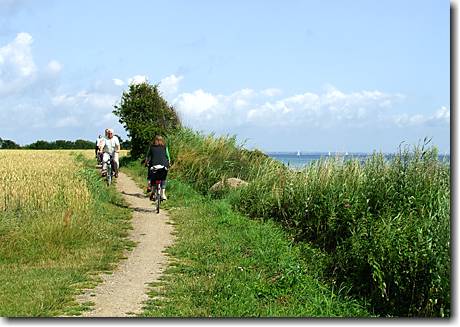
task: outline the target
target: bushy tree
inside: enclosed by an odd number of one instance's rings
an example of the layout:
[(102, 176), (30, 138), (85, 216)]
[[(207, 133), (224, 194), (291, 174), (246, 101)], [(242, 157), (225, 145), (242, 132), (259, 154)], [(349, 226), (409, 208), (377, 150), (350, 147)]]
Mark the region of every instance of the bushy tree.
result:
[(148, 83), (142, 83), (140, 84), (131, 84), (128, 91), (123, 92), (120, 105), (115, 105), (115, 110), (112, 112), (119, 117), (119, 122), (123, 125), (131, 140), (131, 156), (136, 159), (142, 157), (147, 152), (147, 148), (149, 144), (153, 139), (155, 135), (159, 134), (167, 137), (170, 133), (181, 126), (180, 120), (174, 108), (168, 104), (166, 100), (162, 97), (158, 89), (158, 85), (152, 85)]
[(6, 139), (4, 140), (0, 138), (0, 149), (18, 149), (22, 147), (14, 142), (14, 141)]
[(75, 141), (59, 140), (54, 141), (50, 141), (38, 140), (30, 144), (25, 146), (24, 148), (29, 149), (44, 149), (48, 150), (69, 149), (95, 149), (95, 142), (79, 139)]

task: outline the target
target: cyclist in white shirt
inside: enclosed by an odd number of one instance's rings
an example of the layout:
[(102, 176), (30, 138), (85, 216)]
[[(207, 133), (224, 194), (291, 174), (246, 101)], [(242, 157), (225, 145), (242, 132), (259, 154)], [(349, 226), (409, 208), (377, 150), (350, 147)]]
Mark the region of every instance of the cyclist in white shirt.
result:
[(116, 179), (118, 176), (119, 159), (120, 143), (118, 137), (113, 135), (114, 133), (113, 129), (108, 128), (106, 131), (106, 136), (100, 144), (101, 151), (103, 152), (103, 161), (102, 174), (105, 175), (106, 171), (106, 164), (112, 155), (114, 163), (113, 169), (115, 173)]
[(95, 151), (95, 155), (97, 160), (98, 165), (102, 163), (102, 152), (100, 150), (100, 145), (102, 141), (103, 143), (103, 137), (100, 135), (99, 135), (96, 141)]

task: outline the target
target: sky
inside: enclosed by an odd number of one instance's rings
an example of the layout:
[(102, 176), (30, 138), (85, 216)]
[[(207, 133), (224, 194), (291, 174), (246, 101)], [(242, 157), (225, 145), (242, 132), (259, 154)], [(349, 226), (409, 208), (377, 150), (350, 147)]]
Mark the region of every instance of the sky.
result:
[(257, 148), (263, 151), (342, 152), (396, 152), (401, 143), (414, 146), (428, 137), (441, 153), (450, 153), (450, 2), (446, 0), (228, 0), (217, 1), (209, 0), (98, 0), (61, 1), (55, 0), (0, 0), (0, 138), (12, 140), (23, 146), (37, 140), (76, 139), (94, 140), (109, 126), (124, 140), (127, 134), (112, 111), (131, 83), (147, 82), (158, 85), (163, 96), (177, 111), (184, 125), (207, 134), (236, 136), (239, 143), (250, 149)]

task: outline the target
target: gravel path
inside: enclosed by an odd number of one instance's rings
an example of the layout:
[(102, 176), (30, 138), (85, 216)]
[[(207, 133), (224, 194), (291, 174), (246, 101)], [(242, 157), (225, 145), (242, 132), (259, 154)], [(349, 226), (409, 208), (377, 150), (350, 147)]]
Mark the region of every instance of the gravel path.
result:
[(146, 293), (149, 288), (147, 284), (158, 280), (167, 264), (167, 257), (163, 252), (165, 248), (171, 245), (174, 239), (172, 225), (168, 223), (169, 218), (162, 209), (158, 215), (154, 210), (153, 203), (146, 198), (143, 192), (130, 177), (120, 172), (116, 185), (117, 190), (121, 193), (130, 206), (134, 210), (132, 222), (133, 228), (129, 237), (138, 244), (132, 251), (127, 252), (127, 259), (121, 261), (113, 274), (102, 276), (103, 282), (93, 289), (78, 297), (78, 302), (95, 301), (94, 310), (83, 313), (82, 317), (129, 317), (141, 312), (143, 304), (148, 298)]

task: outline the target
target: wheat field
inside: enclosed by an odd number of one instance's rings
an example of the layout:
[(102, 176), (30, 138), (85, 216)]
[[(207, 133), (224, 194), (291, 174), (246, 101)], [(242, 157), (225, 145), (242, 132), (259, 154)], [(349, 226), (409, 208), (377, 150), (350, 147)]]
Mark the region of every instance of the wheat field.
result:
[[(91, 197), (83, 179), (77, 176), (78, 164), (73, 159), (75, 151), (59, 150), (1, 150), (0, 155), (0, 212), (42, 212), (58, 210), (69, 210), (74, 212), (87, 210)], [(90, 155), (90, 151), (82, 151), (86, 157)]]
[(129, 227), (130, 211), (125, 208), (114, 186), (107, 187), (96, 168), (96, 163), (93, 150), (0, 150), (0, 316), (16, 317), (49, 316), (58, 315), (67, 310), (81, 310), (80, 306), (73, 300), (80, 287), (93, 283), (93, 272), (113, 269), (113, 263), (118, 261), (122, 252), (129, 244), (126, 238), (126, 232)]

